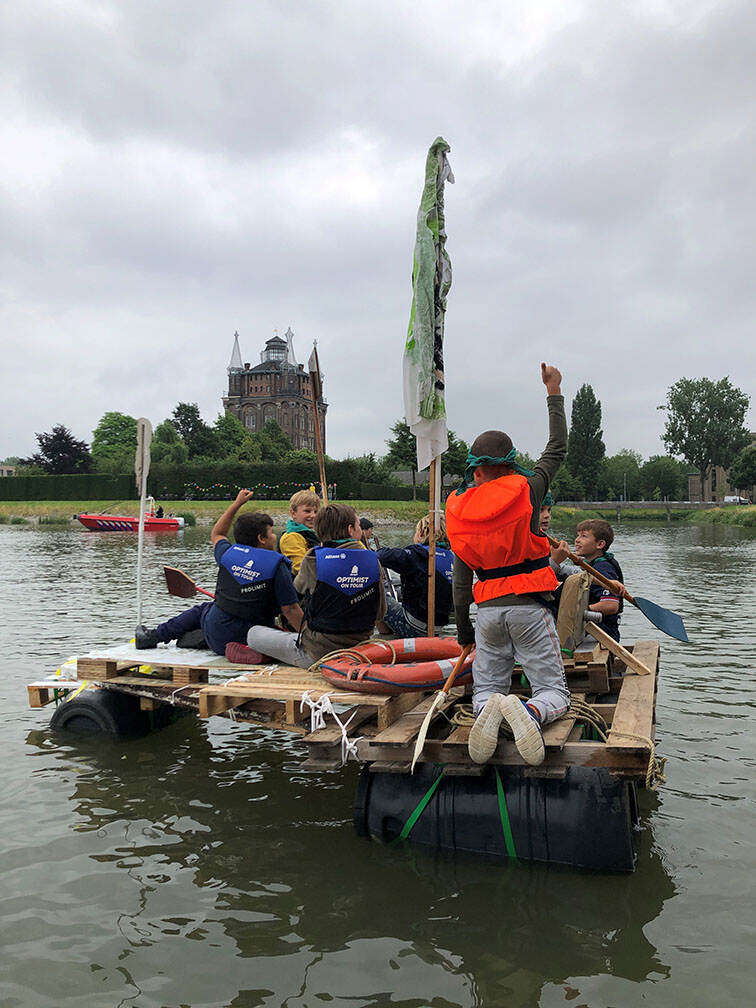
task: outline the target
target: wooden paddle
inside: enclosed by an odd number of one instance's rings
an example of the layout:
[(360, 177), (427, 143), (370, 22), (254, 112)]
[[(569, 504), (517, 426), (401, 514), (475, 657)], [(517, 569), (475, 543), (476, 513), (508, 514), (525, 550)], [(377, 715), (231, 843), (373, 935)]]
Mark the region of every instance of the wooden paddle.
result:
[(411, 774), (414, 770), (414, 767), (423, 749), (428, 730), (434, 713), (449, 692), (453, 684), (472, 648), (472, 644), (468, 644), (463, 649), (452, 671), (443, 687), (437, 694), (422, 723), (415, 746), (411, 768)]
[[(641, 611), (651, 623), (667, 635), (686, 643), (689, 641), (682, 619), (678, 614), (666, 609), (651, 601), (640, 597), (634, 597), (626, 591), (624, 597)], [(611, 581), (597, 571), (588, 563), (568, 549), (566, 554), (572, 562), (584, 570), (595, 580), (610, 590), (613, 590)], [(559, 542), (547, 534), (546, 538), (553, 547), (559, 547)]]
[(190, 598), (195, 596), (199, 591), (212, 599), (216, 598), (213, 593), (200, 587), (184, 572), (179, 569), (167, 566), (164, 566), (164, 573), (168, 592), (173, 595), (182, 598)]

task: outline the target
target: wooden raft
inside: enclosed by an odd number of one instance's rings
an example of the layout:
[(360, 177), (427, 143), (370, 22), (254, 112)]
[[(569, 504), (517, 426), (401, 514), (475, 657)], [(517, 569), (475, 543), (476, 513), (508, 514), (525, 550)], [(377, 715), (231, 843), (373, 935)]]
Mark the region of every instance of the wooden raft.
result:
[[(239, 666), (217, 659), (206, 666), (151, 661), (152, 674), (141, 674), (137, 662), (88, 657), (77, 660), (77, 678), (107, 689), (139, 696), (143, 710), (169, 703), (195, 712), (202, 718), (218, 715), (300, 734), (308, 752), (307, 766), (328, 770), (342, 765), (343, 731), (335, 719), (326, 714), (325, 727), (310, 732), (310, 709), (303, 700), (306, 694), (313, 702), (329, 695), (349, 738), (357, 741), (357, 754), (375, 772), (408, 772), (419, 730), (436, 693), (404, 693), (394, 696), (349, 692), (335, 688), (316, 672), (285, 666)], [(568, 766), (603, 767), (615, 773), (641, 780), (646, 774), (654, 731), (659, 643), (648, 639), (627, 648), (651, 670), (651, 675), (626, 674), (625, 664), (598, 645), (564, 660), (565, 671), (573, 697), (590, 703), (611, 728), (606, 743), (584, 739), (584, 724), (572, 713), (544, 729), (545, 763), (525, 772), (540, 776), (564, 776)], [(470, 726), (453, 726), (447, 719), (455, 705), (470, 698), (470, 686), (452, 689), (444, 705), (437, 710), (419, 761), (444, 764), (448, 774), (480, 774), (484, 770), (469, 759), (467, 748)], [(41, 707), (77, 685), (47, 680), (28, 685), (30, 706)], [(490, 762), (522, 767), (523, 762), (513, 743), (502, 737)], [(239, 675), (250, 672), (252, 681), (243, 683), (209, 682), (210, 675)], [(521, 680), (521, 669), (514, 669), (512, 691), (526, 697), (530, 690)]]

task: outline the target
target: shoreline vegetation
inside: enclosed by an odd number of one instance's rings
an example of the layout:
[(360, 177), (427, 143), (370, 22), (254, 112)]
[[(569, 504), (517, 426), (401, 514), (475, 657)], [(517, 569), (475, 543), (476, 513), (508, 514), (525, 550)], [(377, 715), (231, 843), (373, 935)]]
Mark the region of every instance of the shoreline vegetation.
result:
[[(63, 527), (73, 521), (73, 515), (79, 513), (103, 513), (135, 515), (139, 513), (139, 501), (130, 500), (109, 502), (45, 501), (0, 501), (0, 524), (18, 525), (35, 524), (57, 527)], [(670, 521), (704, 525), (721, 524), (744, 527), (756, 527), (756, 505), (729, 505), (705, 510), (674, 508), (670, 510)], [(346, 501), (354, 506), (359, 515), (368, 515), (376, 524), (414, 523), (427, 513), (428, 505), (421, 501), (382, 501)], [(228, 501), (182, 501), (161, 501), (166, 514), (182, 515), (188, 525), (213, 523), (228, 506)], [(612, 512), (554, 506), (552, 516), (554, 525), (572, 525), (587, 518), (603, 517), (616, 522), (616, 515)], [(665, 508), (649, 508), (622, 510), (622, 521), (667, 522), (667, 514)], [(288, 517), (288, 500), (259, 500), (259, 510), (269, 513), (278, 525)]]

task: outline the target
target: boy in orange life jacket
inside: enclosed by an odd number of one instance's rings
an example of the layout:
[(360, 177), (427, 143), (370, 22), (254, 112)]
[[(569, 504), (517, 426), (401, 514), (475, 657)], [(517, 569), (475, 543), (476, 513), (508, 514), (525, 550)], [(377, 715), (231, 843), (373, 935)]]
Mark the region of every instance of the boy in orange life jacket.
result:
[[(512, 729), (518, 750), (525, 761), (536, 766), (544, 760), (541, 726), (566, 714), (570, 701), (554, 619), (547, 607), (558, 581), (549, 564), (549, 544), (539, 527), (541, 503), (567, 451), (567, 430), (559, 369), (541, 363), (541, 376), (547, 392), (550, 437), (533, 473), (526, 476), (518, 468), (511, 438), (501, 431), (486, 431), (472, 443), (466, 475), (473, 475), (474, 486), (449, 496), (446, 506), (447, 535), (454, 554), (453, 592), (459, 642), (464, 645), (475, 641), (473, 706), (476, 719), (469, 737), (469, 754), (475, 762), (484, 763), (494, 754), (501, 722), (505, 719)], [(509, 694), (515, 656), (520, 662), (533, 690), (527, 704)], [(475, 631), (470, 621), (469, 607), (474, 596), (478, 609)], [(473, 590), (473, 572), (479, 579)]]

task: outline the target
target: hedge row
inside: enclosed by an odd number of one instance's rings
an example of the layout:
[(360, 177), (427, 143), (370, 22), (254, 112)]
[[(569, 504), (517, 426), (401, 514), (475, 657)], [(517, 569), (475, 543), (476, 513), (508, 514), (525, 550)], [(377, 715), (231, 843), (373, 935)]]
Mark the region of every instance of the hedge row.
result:
[[(238, 487), (253, 487), (259, 500), (283, 500), (302, 487), (318, 483), (319, 475), (308, 467), (294, 464), (281, 464), (230, 465), (213, 467), (153, 465), (148, 480), (148, 492), (158, 499), (169, 500), (194, 499), (232, 499)], [(18, 476), (0, 478), (0, 500), (9, 501), (36, 500), (65, 501), (133, 500), (137, 495), (134, 475), (75, 474), (70, 475)], [(392, 500), (412, 500), (412, 490), (408, 487), (393, 487), (380, 484), (360, 484), (356, 463), (348, 461), (329, 463), (326, 476), (330, 485), (335, 484), (335, 499)], [(418, 499), (427, 499), (427, 488), (418, 488)]]

